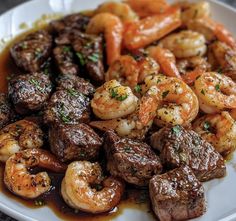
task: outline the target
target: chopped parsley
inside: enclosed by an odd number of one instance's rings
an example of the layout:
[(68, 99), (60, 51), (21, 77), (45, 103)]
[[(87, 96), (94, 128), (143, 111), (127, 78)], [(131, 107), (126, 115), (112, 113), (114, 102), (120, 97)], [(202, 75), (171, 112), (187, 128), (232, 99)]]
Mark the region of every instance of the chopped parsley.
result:
[(222, 68), (219, 68), (217, 71), (218, 74), (222, 74), (223, 70)]
[(67, 46), (64, 46), (63, 48), (63, 52), (67, 53), (70, 52), (71, 52), (71, 47)]
[(168, 89), (166, 92), (165, 90), (162, 94), (162, 98), (164, 98), (168, 95), (170, 91)]
[(132, 152), (132, 148), (128, 146), (126, 146), (125, 145), (124, 150), (126, 153), (131, 153)]
[(36, 48), (35, 52), (34, 53), (36, 59), (38, 59), (42, 57), (42, 52), (40, 48)]
[(93, 62), (98, 62), (98, 61), (100, 57), (98, 53), (92, 53), (92, 54), (88, 56), (88, 59)]
[(140, 85), (136, 85), (134, 89), (135, 92), (140, 93), (141, 91), (141, 86)]
[(27, 42), (24, 42), (19, 46), (23, 49), (27, 49), (28, 47)]
[(35, 86), (37, 90), (41, 91), (39, 92), (44, 92), (44, 89), (40, 86), (40, 82), (37, 80), (32, 78), (32, 79), (29, 80), (29, 83)]
[(58, 111), (60, 119), (65, 123), (70, 123), (71, 121), (71, 119), (69, 115), (66, 115), (64, 108), (64, 104), (62, 104)]
[(79, 52), (77, 52), (76, 55), (79, 59), (81, 66), (84, 66), (86, 64), (85, 59), (83, 55), (84, 54), (82, 54)]
[(74, 88), (69, 88), (71, 89), (67, 89), (68, 94), (75, 97), (76, 95), (77, 97), (78, 93)]
[(206, 121), (205, 120), (203, 127), (203, 128), (205, 131), (209, 131), (209, 130), (211, 126), (210, 122)]
[(115, 87), (116, 88), (111, 88), (110, 90), (110, 94), (111, 98), (114, 98), (119, 101), (124, 101), (126, 98), (127, 100), (128, 94), (119, 94), (117, 88)]
[(216, 85), (215, 86), (216, 91), (220, 91), (220, 85), (218, 84)]
[(174, 134), (178, 135), (181, 129), (179, 125), (175, 125), (177, 126), (172, 127), (172, 129), (171, 129)]
[(202, 88), (201, 93), (201, 94), (205, 95), (205, 92)]

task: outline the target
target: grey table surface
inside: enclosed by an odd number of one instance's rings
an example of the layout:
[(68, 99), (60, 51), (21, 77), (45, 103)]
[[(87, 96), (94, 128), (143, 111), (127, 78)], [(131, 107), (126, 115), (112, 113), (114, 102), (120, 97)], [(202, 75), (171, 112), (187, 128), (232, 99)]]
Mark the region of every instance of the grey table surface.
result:
[[(1, 14), (10, 9), (20, 4), (29, 1), (27, 0), (0, 0), (0, 14)], [(0, 212), (0, 221), (16, 221), (16, 220), (8, 216), (3, 213)], [(236, 7), (236, 0), (223, 0), (220, 2), (225, 2), (230, 5), (234, 7)]]

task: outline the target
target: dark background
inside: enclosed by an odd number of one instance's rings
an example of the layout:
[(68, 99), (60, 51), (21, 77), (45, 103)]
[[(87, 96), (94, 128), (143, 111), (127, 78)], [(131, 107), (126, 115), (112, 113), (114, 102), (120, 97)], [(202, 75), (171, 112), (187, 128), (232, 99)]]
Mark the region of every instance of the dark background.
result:
[[(24, 2), (26, 2), (29, 0), (0, 0), (0, 14), (4, 13), (6, 11), (11, 8), (20, 4)], [(15, 220), (0, 212), (0, 221), (17, 221)], [(225, 2), (231, 5), (232, 6), (236, 7), (236, 0), (221, 0), (221, 2)]]

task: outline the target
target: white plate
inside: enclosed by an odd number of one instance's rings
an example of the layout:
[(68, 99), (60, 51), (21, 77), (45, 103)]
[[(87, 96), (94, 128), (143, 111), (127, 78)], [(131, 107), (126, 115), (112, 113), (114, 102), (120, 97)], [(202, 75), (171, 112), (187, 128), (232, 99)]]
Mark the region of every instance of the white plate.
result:
[[(104, 1), (102, 0), (42, 0), (34, 0), (36, 1), (31, 1), (15, 8), (0, 16), (0, 39), (8, 39), (14, 37), (23, 31), (19, 28), (20, 24), (24, 22), (30, 24), (44, 14), (61, 13), (66, 14), (77, 11), (95, 8), (100, 3)], [(227, 164), (227, 175), (225, 178), (211, 181), (204, 184), (206, 192), (206, 196), (208, 203), (207, 212), (204, 216), (195, 220), (202, 221), (214, 221), (218, 220), (223, 221), (231, 221), (236, 220), (236, 155), (233, 160)], [(47, 207), (36, 209), (30, 209), (18, 202), (8, 198), (0, 192), (0, 210), (13, 217), (19, 220), (26, 221), (56, 221), (61, 220)], [(221, 3), (218, 3), (210, 0), (213, 17), (222, 23), (226, 25), (228, 29), (236, 35), (236, 28), (235, 24), (236, 16), (236, 10), (233, 9)], [(119, 217), (114, 219), (116, 221), (132, 220), (139, 221), (152, 221), (153, 219), (146, 213), (141, 211), (130, 209), (125, 209)]]

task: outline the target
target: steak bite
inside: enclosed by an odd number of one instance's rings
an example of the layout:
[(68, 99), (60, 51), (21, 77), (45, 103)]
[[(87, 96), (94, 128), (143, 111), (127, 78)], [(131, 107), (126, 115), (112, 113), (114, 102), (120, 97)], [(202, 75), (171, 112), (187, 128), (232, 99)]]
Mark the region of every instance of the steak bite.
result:
[(13, 78), (9, 81), (9, 87), (8, 91), (10, 100), (11, 100), (15, 107), (16, 112), (20, 114), (25, 114), (37, 111), (43, 108), (46, 102), (49, 98), (52, 90), (52, 84), (49, 78), (49, 76), (41, 73), (34, 73), (32, 74), (18, 75)]
[(104, 77), (103, 54), (103, 48), (102, 43), (103, 45), (103, 40), (101, 36), (97, 36), (93, 35), (83, 34), (82, 36), (77, 38), (73, 40), (73, 47), (76, 52), (77, 57), (79, 58), (80, 64), (82, 66), (84, 66), (90, 78), (96, 82), (104, 82)]
[(61, 125), (57, 127), (50, 128), (49, 133), (49, 139), (51, 150), (62, 162), (65, 162), (75, 160), (92, 160), (97, 158), (99, 153), (100, 148), (102, 145), (102, 140), (95, 132), (92, 128), (87, 125), (82, 123), (83, 124), (71, 125)]
[(172, 169), (180, 166), (184, 164), (188, 165), (193, 171), (197, 178), (201, 181), (206, 181), (215, 178), (219, 178), (225, 176), (226, 172), (226, 168), (222, 156), (215, 150), (213, 146), (201, 138), (198, 134), (191, 130), (187, 130), (180, 126), (175, 126), (171, 128), (164, 128), (157, 132), (152, 135), (151, 139), (151, 143), (153, 148), (158, 148), (161, 152), (160, 158), (163, 164), (168, 168)]
[(90, 116), (91, 112), (90, 107), (90, 99), (77, 91), (72, 89), (67, 89), (69, 90), (59, 90), (54, 93), (51, 97), (49, 101), (46, 109), (44, 115), (44, 119), (45, 123), (60, 124), (72, 124), (85, 123), (90, 121)]
[(55, 41), (57, 45), (61, 45), (70, 44), (72, 45), (74, 50), (76, 53), (77, 59), (80, 65), (84, 70), (85, 71), (85, 75), (88, 74), (90, 78), (96, 82), (102, 82), (104, 81), (104, 77), (103, 52), (103, 39), (101, 36), (91, 35), (80, 32), (76, 30), (70, 30), (62, 33), (57, 37)]
[(11, 55), (15, 62), (17, 66), (21, 68), (27, 72), (37, 72), (41, 70), (41, 67), (50, 55), (52, 47), (52, 37), (46, 31), (42, 30), (38, 31), (28, 35), (22, 40), (13, 45), (13, 46), (10, 50)]
[(85, 80), (82, 78), (72, 75), (63, 75), (61, 76), (60, 76), (57, 82), (58, 84), (58, 89), (69, 89), (67, 90), (73, 89), (85, 95), (90, 97), (94, 94), (95, 90), (94, 86), (89, 82)]
[(149, 187), (150, 196), (152, 204), (153, 209), (156, 215), (160, 221), (186, 220), (198, 217), (202, 215), (206, 210), (206, 206), (204, 194), (204, 189), (201, 183), (197, 179), (194, 174), (188, 166), (183, 165), (178, 168), (161, 175), (156, 175), (150, 180)]
[(7, 125), (7, 124), (14, 119), (11, 118), (14, 118), (14, 110), (13, 112), (12, 107), (8, 99), (7, 98), (6, 94), (2, 93), (0, 93), (0, 129)]
[(66, 29), (74, 29), (82, 31), (85, 31), (88, 24), (90, 20), (91, 19), (87, 16), (83, 15), (79, 13), (74, 13), (76, 14), (73, 14), (66, 16), (61, 19), (53, 21), (50, 24), (54, 31), (58, 33), (63, 31)]
[(53, 49), (53, 53), (55, 62), (60, 73), (64, 75), (77, 75), (79, 71), (79, 68), (77, 64), (75, 64), (74, 60), (74, 56), (71, 46), (61, 45)]
[(158, 174), (162, 171), (162, 166), (160, 162), (159, 158), (151, 149), (146, 143), (141, 142), (137, 141), (127, 138), (121, 138), (116, 135), (113, 131), (109, 131), (105, 133), (104, 148), (106, 152), (108, 162), (107, 167), (110, 173), (114, 176), (123, 178), (126, 182), (140, 186), (148, 185), (149, 181), (153, 175)]

